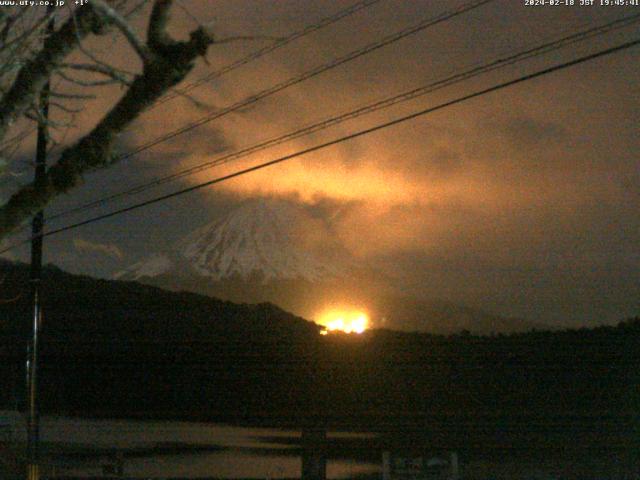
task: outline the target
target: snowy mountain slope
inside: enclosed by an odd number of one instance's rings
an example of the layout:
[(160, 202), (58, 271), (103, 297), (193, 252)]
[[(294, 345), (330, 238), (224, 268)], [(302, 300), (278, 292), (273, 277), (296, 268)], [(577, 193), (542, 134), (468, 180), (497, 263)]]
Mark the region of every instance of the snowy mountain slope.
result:
[(136, 279), (159, 276), (174, 271), (186, 271), (216, 281), (228, 278), (250, 279), (257, 276), (264, 281), (301, 279), (311, 282), (342, 275), (344, 262), (338, 262), (314, 248), (309, 248), (307, 238), (318, 225), (303, 209), (284, 201), (272, 200), (252, 200), (245, 203), (219, 220), (206, 225), (188, 235), (178, 243), (172, 251), (157, 253), (117, 274), (115, 278)]

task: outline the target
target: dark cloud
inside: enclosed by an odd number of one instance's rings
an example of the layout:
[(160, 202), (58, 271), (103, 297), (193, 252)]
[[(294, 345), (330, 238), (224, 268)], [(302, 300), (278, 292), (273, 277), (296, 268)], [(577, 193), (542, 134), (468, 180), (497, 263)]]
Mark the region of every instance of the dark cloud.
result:
[[(317, 248), (324, 243), (391, 272), (413, 292), (475, 305), (490, 311), (556, 323), (610, 321), (637, 313), (640, 229), (639, 135), (638, 50), (632, 50), (463, 103), (410, 122), (162, 204), (100, 224), (81, 237), (92, 243), (117, 245), (124, 254), (124, 262), (132, 262), (225, 212), (249, 197), (276, 196), (299, 205), (310, 214), (308, 240)], [(54, 211), (207, 161), (223, 153), (280, 135), (316, 121), (447, 76), (589, 25), (594, 26), (632, 11), (627, 9), (585, 8), (527, 8), (520, 2), (498, 1), (315, 78), (163, 144), (110, 170), (90, 176), (85, 186), (52, 206)], [(193, 91), (195, 98), (221, 108), (385, 35), (452, 7), (452, 1), (387, 1)], [(161, 188), (145, 195), (164, 193), (312, 146), (535, 70), (539, 68), (629, 37), (628, 29), (603, 39), (598, 39), (452, 87), (378, 113), (369, 115)], [(284, 35), (347, 6), (348, 1), (286, 0), (279, 2), (231, 1), (215, 2), (192, 0), (183, 2), (197, 18), (214, 23), (218, 35), (244, 34)], [(203, 116), (202, 110), (180, 98), (150, 111), (120, 140), (123, 151)], [(239, 42), (215, 47), (193, 79), (225, 65), (264, 44)], [(96, 269), (69, 254), (69, 240), (51, 240), (51, 256), (59, 255), (66, 267), (98, 273), (116, 270), (115, 260)], [(174, 30), (182, 35), (194, 21), (176, 11)], [(89, 126), (100, 108), (79, 119)]]
[(565, 143), (570, 140), (568, 131), (560, 124), (542, 120), (536, 120), (530, 117), (521, 116), (508, 119), (497, 127), (503, 130), (506, 138), (511, 144), (513, 148), (530, 148), (537, 147), (550, 148), (552, 144)]
[(96, 253), (110, 257), (118, 260), (122, 259), (124, 255), (121, 249), (116, 244), (107, 244), (88, 241), (80, 237), (73, 239), (74, 248), (78, 251), (83, 252)]

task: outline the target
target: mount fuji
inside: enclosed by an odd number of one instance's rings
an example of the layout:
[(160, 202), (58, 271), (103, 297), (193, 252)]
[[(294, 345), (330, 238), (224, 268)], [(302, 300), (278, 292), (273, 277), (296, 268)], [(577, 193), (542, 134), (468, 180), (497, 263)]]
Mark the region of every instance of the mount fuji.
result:
[(206, 278), (212, 283), (231, 279), (267, 283), (273, 281), (296, 281), (318, 282), (328, 278), (343, 277), (346, 273), (344, 261), (338, 261), (331, 252), (323, 251), (310, 244), (308, 237), (317, 236), (318, 223), (302, 208), (285, 201), (273, 200), (252, 200), (246, 202), (222, 218), (200, 228), (185, 237), (168, 251), (156, 253), (116, 274), (116, 278), (140, 280), (149, 277), (156, 277), (168, 274), (195, 275)]
[(247, 303), (271, 302), (301, 317), (314, 320), (326, 308), (348, 306), (367, 310), (373, 326), (412, 331), (425, 331), (433, 333), (453, 333), (464, 329), (476, 333), (520, 331), (543, 327), (520, 319), (506, 318), (449, 302), (411, 297), (404, 292), (400, 282), (372, 266), (359, 264), (335, 241), (330, 228), (321, 220), (314, 217), (303, 207), (289, 201), (273, 199), (253, 199), (245, 202), (222, 217), (188, 234), (169, 249), (155, 253), (115, 275), (117, 279), (135, 281), (175, 291), (186, 290), (234, 302)]

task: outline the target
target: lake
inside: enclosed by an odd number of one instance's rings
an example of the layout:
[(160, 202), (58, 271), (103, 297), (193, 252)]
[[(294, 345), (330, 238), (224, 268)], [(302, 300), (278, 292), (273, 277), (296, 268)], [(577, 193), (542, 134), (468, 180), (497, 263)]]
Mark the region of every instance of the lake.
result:
[[(71, 476), (100, 476), (105, 459), (113, 459), (117, 453), (122, 460), (125, 478), (301, 478), (301, 431), (267, 428), (252, 428), (210, 423), (164, 421), (100, 420), (44, 416), (41, 421), (41, 437), (46, 459), (58, 464), (56, 474)], [(535, 480), (571, 479), (613, 480), (639, 478), (637, 455), (625, 453), (628, 449), (576, 449), (578, 440), (573, 445), (563, 442), (564, 447), (540, 452), (501, 449), (493, 452), (486, 448), (474, 454), (467, 444), (459, 447), (461, 470), (464, 480), (484, 479), (503, 480)], [(400, 451), (429, 451), (424, 444), (401, 432), (380, 434), (328, 431), (327, 446), (327, 477), (332, 479), (357, 477), (362, 475), (377, 476), (381, 473), (382, 451), (402, 444)], [(0, 418), (12, 418), (15, 424), (24, 422), (17, 414), (0, 411)], [(413, 425), (419, 432), (428, 427)]]
[[(41, 442), (58, 464), (63, 458), (66, 466), (57, 470), (67, 475), (92, 475), (99, 472), (97, 465), (106, 453), (121, 452), (125, 476), (144, 478), (152, 477), (163, 478), (177, 477), (186, 478), (212, 477), (223, 478), (299, 478), (301, 473), (301, 461), (299, 443), (301, 431), (260, 428), (249, 428), (207, 423), (154, 421), (100, 420), (45, 416), (41, 420)], [(380, 463), (365, 462), (347, 453), (342, 459), (330, 458), (327, 463), (327, 478), (347, 478), (363, 474), (372, 474), (380, 471)], [(348, 442), (352, 440), (361, 443), (374, 435), (346, 432), (328, 432), (328, 441)]]

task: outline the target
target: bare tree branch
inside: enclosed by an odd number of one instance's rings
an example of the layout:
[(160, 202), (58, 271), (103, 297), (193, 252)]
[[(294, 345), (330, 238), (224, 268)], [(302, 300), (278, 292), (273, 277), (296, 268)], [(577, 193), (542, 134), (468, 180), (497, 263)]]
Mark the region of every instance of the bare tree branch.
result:
[(20, 142), (35, 131), (33, 128), (30, 128), (25, 130), (11, 138), (0, 142), (0, 149), (3, 149)]
[(176, 95), (182, 97), (190, 103), (195, 107), (199, 109), (199, 110), (210, 111), (214, 110), (216, 107), (203, 101), (199, 100), (190, 94), (182, 91), (178, 89), (172, 88), (174, 89), (169, 90)]
[(28, 111), (23, 116), (37, 123), (41, 123), (45, 124), (50, 127), (55, 129), (59, 128), (63, 128), (67, 126), (65, 123), (54, 121), (51, 119), (45, 119), (42, 115), (39, 109), (35, 106)]
[(12, 85), (3, 97), (0, 103), (0, 139), (4, 138), (8, 128), (34, 101), (38, 93), (46, 82), (58, 63), (62, 61), (78, 44), (78, 39), (82, 39), (92, 32), (100, 32), (104, 27), (102, 18), (96, 15), (93, 8), (82, 8), (76, 18), (67, 20), (58, 31), (51, 35), (46, 45), (34, 58), (30, 60), (21, 68)]
[(36, 24), (26, 31), (8, 41), (8, 34), (14, 22), (7, 22), (2, 32), (0, 32), (0, 51), (8, 49), (8, 48), (20, 43), (37, 34), (46, 23), (49, 19), (48, 16), (43, 16)]
[[(18, 190), (0, 210), (0, 239), (42, 208), (55, 197), (80, 183), (85, 172), (111, 165), (117, 159), (111, 152), (116, 139), (129, 124), (166, 92), (180, 82), (193, 69), (196, 59), (205, 55), (209, 46), (214, 42), (213, 36), (202, 27), (191, 32), (189, 41), (176, 41), (169, 36), (166, 31), (171, 0), (155, 0), (150, 18), (148, 32), (149, 60), (144, 64), (142, 73), (136, 76), (128, 90), (109, 112), (99, 122), (93, 130), (83, 137), (74, 145), (63, 151), (58, 162), (48, 170), (42, 183), (45, 187), (37, 189), (33, 183), (27, 185)], [(56, 60), (60, 61), (60, 55), (56, 55)], [(46, 72), (50, 70), (38, 67)]]
[[(144, 6), (148, 3), (149, 3), (149, 0), (142, 0), (135, 5), (127, 12), (123, 14), (125, 18), (130, 18), (141, 11)], [(127, 4), (128, 0), (123, 0), (120, 5), (123, 7)]]
[(10, 16), (7, 14), (4, 15), (2, 19), (4, 21), (4, 25), (2, 31), (0, 31), (0, 39), (4, 45), (5, 41), (6, 42), (13, 26), (20, 18), (22, 16), (27, 13), (27, 9), (21, 9), (16, 15)]
[(131, 79), (128, 77), (133, 77), (135, 74), (108, 65), (98, 64), (65, 64), (67, 63), (61, 65), (62, 68), (98, 73), (109, 77), (116, 81), (129, 85), (131, 84)]
[(101, 0), (92, 0), (92, 6), (102, 15), (108, 18), (109, 23), (114, 24), (122, 33), (129, 43), (145, 63), (151, 61), (149, 49), (144, 43), (126, 20), (115, 10), (110, 7), (104, 2)]
[(49, 101), (50, 107), (54, 107), (59, 109), (67, 113), (74, 114), (79, 113), (83, 110), (80, 108), (72, 108), (55, 101)]
[(130, 85), (131, 82), (124, 80), (118, 79), (114, 79), (112, 75), (110, 79), (100, 80), (85, 80), (73, 77), (67, 74), (60, 70), (55, 73), (67, 82), (78, 86), (85, 87), (96, 87), (115, 84), (119, 84)]
[[(73, 127), (78, 127), (75, 123), (76, 117), (78, 112), (70, 112), (69, 114), (71, 118), (70, 119), (67, 126), (63, 131), (60, 140), (56, 140), (51, 134), (51, 139), (52, 147), (48, 153), (53, 154), (57, 149), (63, 145), (67, 136)], [(53, 105), (53, 102), (50, 104)]]
[(154, 3), (149, 23), (147, 40), (149, 48), (156, 52), (169, 45), (174, 43), (166, 31), (167, 26), (169, 19), (169, 11), (173, 0), (156, 0)]

